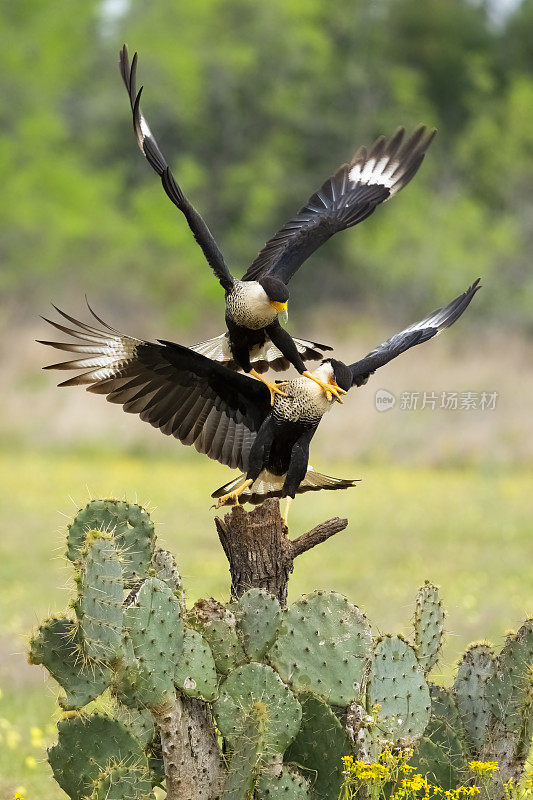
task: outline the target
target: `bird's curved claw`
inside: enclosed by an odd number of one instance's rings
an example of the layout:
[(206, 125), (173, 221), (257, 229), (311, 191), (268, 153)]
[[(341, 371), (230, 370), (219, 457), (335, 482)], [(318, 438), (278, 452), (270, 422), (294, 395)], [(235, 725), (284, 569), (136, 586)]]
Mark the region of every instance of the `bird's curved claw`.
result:
[(253, 479), (246, 479), (239, 487), (224, 495), (220, 497), (215, 505), (210, 507), (217, 509), (226, 504), (229, 499), (233, 500), (235, 505), (239, 505), (239, 496), (247, 487), (253, 483)]
[(275, 395), (287, 396), (286, 393), (279, 387), (286, 384), (286, 381), (280, 382), (270, 382), (266, 380), (258, 373), (253, 369), (249, 372), (257, 379), (261, 381), (268, 388), (270, 392), (271, 402), (271, 406), (273, 406), (275, 401)]
[(317, 383), (322, 388), (326, 396), (327, 401), (332, 402), (334, 398), (339, 403), (343, 404), (342, 395), (346, 394), (346, 390), (344, 390), (336, 384), (331, 384), (321, 380), (308, 371), (306, 371), (301, 374)]
[(265, 382), (265, 384), (269, 390), (271, 395), (271, 406), (273, 406), (275, 401), (275, 395), (278, 395), (286, 397), (288, 395), (280, 388), (280, 384), (276, 383)]

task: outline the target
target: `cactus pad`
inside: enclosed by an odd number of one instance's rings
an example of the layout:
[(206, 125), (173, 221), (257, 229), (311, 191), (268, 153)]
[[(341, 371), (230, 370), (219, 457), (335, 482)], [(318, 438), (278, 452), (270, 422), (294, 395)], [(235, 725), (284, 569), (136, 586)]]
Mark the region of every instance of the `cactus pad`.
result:
[(235, 740), (233, 751), (222, 793), (223, 800), (248, 800), (251, 795), (256, 776), (265, 748), (265, 733), (267, 725), (266, 712), (266, 706), (261, 702), (255, 702), (240, 724), (240, 733)]
[(152, 554), (151, 565), (156, 577), (166, 583), (172, 590), (175, 594), (182, 595), (182, 583), (180, 574), (173, 554), (166, 550), (159, 548)]
[(123, 764), (109, 765), (98, 777), (93, 784), (93, 790), (88, 800), (152, 800), (153, 796), (149, 772), (141, 767), (130, 766)]
[(51, 618), (41, 625), (37, 634), (30, 642), (30, 663), (43, 665), (66, 692), (66, 696), (60, 698), (59, 703), (66, 710), (80, 708), (95, 699), (111, 684), (112, 676), (110, 669), (98, 662), (92, 661), (85, 656), (78, 625), (67, 618)]
[(360, 696), (370, 653), (371, 639), (370, 627), (364, 615), (343, 596), (334, 592), (317, 591), (298, 600), (283, 612), (279, 636), (268, 653), (268, 658), (284, 680), (299, 692), (311, 692), (323, 698), (333, 705), (346, 705)]
[(79, 585), (79, 597), (76, 609), (80, 620), (80, 629), (84, 640), (86, 652), (89, 657), (107, 662), (111, 661), (120, 656), (122, 652), (122, 607), (124, 591), (121, 565), (113, 539), (110, 534), (92, 530), (87, 536)]
[(135, 767), (143, 770), (149, 767), (142, 745), (118, 721), (96, 714), (88, 717), (79, 716), (62, 720), (58, 725), (58, 743), (48, 750), (48, 757), (55, 779), (72, 800), (81, 800), (91, 794), (94, 784), (101, 772), (110, 764), (126, 763), (130, 767)]
[(247, 656), (254, 661), (261, 661), (276, 638), (280, 622), (281, 610), (278, 599), (263, 589), (252, 588), (243, 594), (233, 608), (237, 622), (237, 628)]
[(273, 669), (263, 664), (251, 663), (237, 668), (230, 673), (220, 688), (220, 695), (213, 708), (220, 731), (233, 748), (240, 734), (243, 716), (248, 714), (255, 703), (263, 703), (266, 707), (264, 739), (266, 753), (283, 753), (298, 731), (300, 723), (302, 710), (299, 702)]
[(485, 743), (491, 716), (490, 708), (486, 695), (487, 684), (494, 674), (495, 670), (495, 662), (491, 648), (484, 644), (474, 644), (467, 649), (459, 665), (454, 685), (454, 691), (458, 710), (463, 724), (466, 740), (474, 755), (479, 755)]
[(330, 800), (338, 797), (343, 783), (343, 772), (342, 757), (351, 752), (351, 743), (343, 727), (328, 705), (319, 699), (309, 695), (302, 702), (302, 720), (299, 732), (285, 754), (284, 760), (302, 768), (310, 778), (309, 796), (314, 800)]
[(242, 646), (237, 635), (235, 615), (222, 604), (212, 599), (197, 601), (189, 613), (187, 622), (204, 637), (210, 647), (215, 663), (218, 673), (227, 674), (231, 670), (247, 660)]
[(428, 686), (419, 668), (414, 651), (404, 640), (397, 636), (386, 636), (377, 645), (375, 649), (368, 692), (368, 708), (379, 704), (379, 726), (385, 739), (398, 744), (410, 744), (422, 735), (429, 721), (431, 704)]
[(155, 728), (152, 715), (148, 709), (141, 709), (131, 708), (118, 704), (113, 711), (113, 718), (119, 722), (139, 741), (145, 746), (149, 745), (155, 737)]
[(414, 628), (415, 635), (414, 639), (416, 656), (419, 664), (426, 676), (437, 662), (442, 643), (443, 635), (444, 612), (440, 601), (438, 587), (426, 581), (417, 594), (415, 609)]
[(174, 679), (175, 665), (181, 657), (183, 649), (184, 628), (180, 613), (180, 606), (172, 592), (166, 584), (156, 578), (149, 578), (142, 585), (136, 597), (124, 613), (124, 624), (131, 641), (136, 663), (127, 665), (127, 671), (130, 678), (137, 673), (137, 681), (133, 688), (136, 698), (146, 706), (151, 707), (164, 701), (166, 696), (174, 693)]
[(258, 800), (308, 800), (309, 796), (308, 788), (309, 788), (308, 782), (295, 770), (283, 767), (281, 775), (276, 777), (265, 772), (261, 773), (256, 784), (255, 795)]
[(461, 719), (451, 690), (432, 685), (430, 689), (432, 707), (430, 721), (422, 737), (419, 741), (410, 763), (430, 782), (434, 783), (446, 790), (451, 790), (464, 783), (469, 777), (467, 765), (467, 748), (462, 733)]
[(105, 531), (112, 531), (121, 555), (125, 585), (132, 585), (140, 578), (147, 577), (154, 545), (154, 526), (147, 512), (138, 505), (116, 500), (93, 500), (84, 509), (79, 512), (72, 524), (68, 526), (67, 543), (67, 557), (76, 564), (80, 560), (88, 531), (94, 529)]
[(197, 631), (186, 628), (184, 632), (184, 642), (182, 654), (176, 665), (174, 676), (174, 682), (187, 696), (200, 698), (207, 701), (213, 701), (217, 694), (217, 675), (214, 660), (208, 644)]
[(514, 734), (519, 734), (530, 725), (523, 715), (530, 715), (532, 707), (531, 696), (531, 687), (533, 659), (533, 618), (525, 622), (516, 634), (508, 636), (505, 644), (496, 660), (496, 670), (494, 675), (487, 684), (487, 697), (493, 716), (503, 724), (505, 730)]

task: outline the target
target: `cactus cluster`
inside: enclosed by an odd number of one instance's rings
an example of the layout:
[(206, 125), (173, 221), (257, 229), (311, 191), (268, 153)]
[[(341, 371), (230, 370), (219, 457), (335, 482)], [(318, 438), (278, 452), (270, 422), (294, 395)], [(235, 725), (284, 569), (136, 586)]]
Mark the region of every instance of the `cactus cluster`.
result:
[(516, 633), (509, 634), (501, 651), (497, 656), (488, 643), (471, 644), (459, 662), (453, 686), (448, 689), (431, 685), (432, 709), (430, 721), (420, 741), (415, 758), (418, 768), (438, 781), (445, 788), (452, 788), (469, 777), (469, 760), (480, 760), (498, 763), (499, 767), (493, 779), (493, 790), (496, 796), (504, 781), (519, 778), (532, 745), (533, 725), (533, 620), (528, 619)]
[(77, 592), (70, 615), (45, 621), (31, 641), (30, 661), (44, 665), (65, 691), (59, 702), (66, 714), (58, 726), (58, 742), (48, 753), (55, 778), (72, 800), (152, 800), (154, 786), (165, 782), (168, 800), (198, 798), (232, 800), (336, 800), (342, 785), (342, 756), (353, 753), (362, 760), (376, 760), (385, 747), (413, 747), (420, 771), (437, 776), (441, 785), (454, 786), (463, 779), (468, 757), (507, 757), (510, 764), (522, 765), (531, 736), (533, 633), (531, 621), (509, 638), (497, 658), (486, 645), (471, 646), (462, 660), (452, 690), (429, 685), (426, 677), (439, 658), (443, 632), (443, 614), (437, 588), (427, 583), (417, 595), (412, 641), (396, 636), (374, 637), (369, 622), (359, 609), (338, 593), (317, 591), (282, 609), (277, 599), (261, 589), (251, 589), (226, 606), (210, 598), (186, 609), (178, 570), (171, 554), (156, 547), (153, 525), (143, 508), (105, 499), (88, 504), (68, 529), (67, 554), (74, 566)]

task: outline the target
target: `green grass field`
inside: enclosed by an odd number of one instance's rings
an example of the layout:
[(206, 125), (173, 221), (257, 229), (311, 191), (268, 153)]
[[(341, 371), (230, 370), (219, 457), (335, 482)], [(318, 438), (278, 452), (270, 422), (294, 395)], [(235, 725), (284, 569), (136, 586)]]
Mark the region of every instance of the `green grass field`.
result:
[[(449, 680), (451, 665), (471, 639), (489, 638), (498, 646), (506, 630), (517, 626), (532, 609), (533, 565), (530, 540), (533, 515), (532, 470), (398, 468), (366, 464), (326, 463), (322, 458), (320, 468), (335, 475), (363, 478), (357, 489), (348, 492), (324, 493), (298, 498), (291, 508), (291, 536), (296, 536), (332, 515), (349, 517), (348, 529), (298, 560), (290, 584), (290, 598), (322, 586), (343, 592), (369, 615), (376, 631), (408, 631), (416, 588), (427, 578), (439, 583), (448, 614), (444, 667), (435, 679)], [(46, 613), (64, 608), (71, 593), (70, 572), (63, 558), (66, 522), (92, 497), (115, 496), (147, 504), (157, 524), (158, 536), (177, 556), (190, 601), (207, 594), (227, 600), (229, 579), (226, 562), (215, 533), (209, 493), (227, 479), (227, 470), (183, 449), (176, 456), (136, 455), (121, 457), (105, 452), (30, 452), (11, 450), (0, 455), (2, 530), (0, 544), (0, 797), (12, 800), (18, 787), (25, 786), (27, 799), (54, 800), (65, 796), (53, 782), (45, 758), (45, 745), (53, 741), (56, 687), (44, 677), (44, 670), (26, 664), (27, 639), (31, 631)]]

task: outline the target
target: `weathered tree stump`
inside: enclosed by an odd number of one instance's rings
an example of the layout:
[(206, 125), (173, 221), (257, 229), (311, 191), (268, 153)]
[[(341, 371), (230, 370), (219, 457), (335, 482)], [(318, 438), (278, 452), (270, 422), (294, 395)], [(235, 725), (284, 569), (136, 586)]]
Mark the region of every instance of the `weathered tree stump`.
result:
[(282, 606), (286, 605), (288, 580), (294, 566), (294, 559), (347, 527), (348, 520), (336, 517), (320, 524), (294, 540), (288, 539), (288, 529), (280, 513), (279, 500), (268, 500), (247, 513), (242, 506), (234, 506), (224, 519), (214, 518), (219, 538), (230, 565), (231, 582), (231, 596), (238, 599), (248, 588), (263, 588), (277, 597)]

